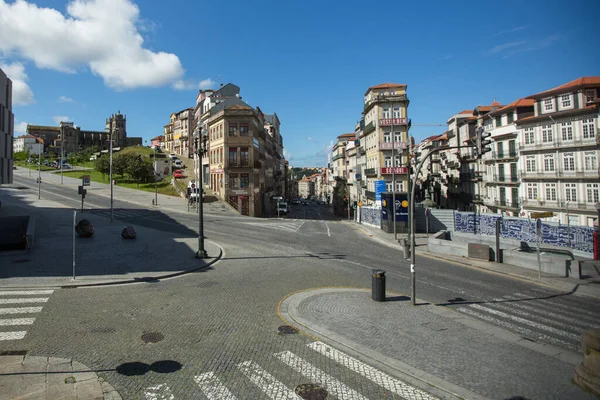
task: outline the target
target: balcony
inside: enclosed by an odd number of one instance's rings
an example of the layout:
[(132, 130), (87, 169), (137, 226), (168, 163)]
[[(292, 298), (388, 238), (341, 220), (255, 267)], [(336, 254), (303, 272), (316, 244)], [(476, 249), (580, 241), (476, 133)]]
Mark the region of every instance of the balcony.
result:
[(364, 170), (365, 174), (367, 177), (372, 176), (377, 176), (377, 169), (375, 168), (369, 168)]
[(407, 142), (380, 142), (379, 145), (380, 150), (389, 150), (393, 149), (400, 150), (405, 150), (409, 147)]
[(441, 161), (438, 155), (433, 155), (430, 159), (430, 163), (440, 163)]
[(371, 191), (365, 191), (365, 195), (368, 199), (373, 200), (375, 200), (375, 192)]
[(494, 173), (493, 179), (497, 182), (510, 183), (519, 183), (519, 177), (517, 176), (496, 175)]
[(368, 109), (371, 105), (378, 103), (401, 102), (409, 102), (409, 100), (406, 94), (401, 94), (403, 95), (392, 95), (378, 96), (374, 96), (370, 99), (366, 101), (365, 102), (364, 106), (364, 110)]
[(447, 160), (447, 154), (444, 152), (443, 152), (439, 154), (441, 159), (445, 160), (446, 158)]
[(370, 123), (366, 124), (363, 130), (363, 134), (365, 134), (365, 135), (375, 130), (375, 126), (373, 122), (368, 122)]
[(556, 179), (560, 177), (563, 178), (576, 178), (591, 179), (596, 180), (600, 178), (600, 168), (598, 169), (588, 170), (566, 171), (559, 169), (552, 171), (545, 171), (541, 170), (531, 171), (524, 171), (520, 172), (521, 179)]
[(493, 151), (492, 154), (492, 159), (499, 160), (509, 159), (513, 159), (518, 157), (518, 154), (516, 150), (512, 151), (506, 152), (499, 152)]
[(335, 155), (332, 158), (333, 161), (335, 161), (344, 157), (344, 155), (343, 154), (339, 154), (339, 153)]
[(498, 207), (502, 207), (514, 209), (520, 209), (521, 205), (521, 203), (519, 200), (515, 201), (508, 201), (505, 199), (500, 199), (498, 200), (494, 200), (493, 204)]
[(459, 167), (459, 163), (455, 161), (451, 161), (447, 163), (447, 167), (452, 169), (457, 168)]
[(379, 119), (379, 126), (399, 126), (406, 125), (410, 126), (412, 124), (411, 123), (410, 119), (404, 118), (383, 118)]

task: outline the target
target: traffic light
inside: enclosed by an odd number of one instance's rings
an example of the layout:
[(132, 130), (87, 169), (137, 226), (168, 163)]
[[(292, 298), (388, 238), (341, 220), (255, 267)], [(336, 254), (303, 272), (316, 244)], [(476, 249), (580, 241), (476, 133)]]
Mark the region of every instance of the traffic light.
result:
[(414, 152), (413, 154), (413, 158), (415, 167), (418, 166), (419, 162), (421, 161), (420, 158), (422, 154), (421, 152)]
[(486, 153), (492, 150), (490, 146), (492, 142), (486, 138), (488, 138), (491, 136), (491, 132), (485, 132), (483, 127), (479, 127), (477, 133), (477, 148), (476, 150), (478, 158), (480, 158)]

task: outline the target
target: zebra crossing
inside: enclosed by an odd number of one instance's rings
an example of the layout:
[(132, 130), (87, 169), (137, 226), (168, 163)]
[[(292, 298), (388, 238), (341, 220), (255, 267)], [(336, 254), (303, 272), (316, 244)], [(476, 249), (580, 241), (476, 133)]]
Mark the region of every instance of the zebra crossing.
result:
[(39, 297), (42, 296), (50, 296), (55, 290), (44, 290), (10, 291), (6, 291), (0, 291), (0, 341), (17, 340), (23, 339), (27, 332), (26, 327), (33, 325), (35, 318), (28, 315), (42, 312), (43, 304), (46, 304), (50, 297)]
[[(266, 398), (280, 400), (300, 400), (305, 397), (299, 395), (296, 389), (297, 385), (309, 382), (327, 391), (328, 397), (343, 400), (368, 400), (368, 394), (359, 392), (367, 385), (359, 383), (356, 377), (368, 380), (380, 390), (377, 398), (398, 395), (405, 400), (434, 400), (439, 399), (418, 388), (412, 386), (380, 371), (351, 356), (344, 353), (320, 341), (308, 343), (307, 347), (314, 352), (316, 356), (321, 356), (334, 362), (338, 368), (347, 370), (356, 375), (343, 382), (329, 373), (307, 361), (307, 356), (301, 357), (290, 351), (284, 351), (272, 354), (272, 358), (281, 362), (270, 365), (281, 372), (283, 366), (303, 377), (302, 381), (289, 385), (284, 384), (255, 361), (247, 360), (236, 365), (237, 370), (241, 373), (242, 379), (247, 379), (261, 394), (260, 398)], [(248, 398), (248, 393), (240, 392), (239, 386), (229, 387), (224, 383), (224, 378), (213, 371), (208, 371), (194, 376), (193, 380), (204, 396), (210, 400), (234, 400)], [(175, 400), (174, 391), (167, 384), (163, 383), (145, 389), (145, 400)], [(345, 372), (341, 376), (348, 377)]]
[[(139, 209), (132, 209), (114, 208), (113, 211), (113, 219), (119, 219), (123, 220), (125, 219), (142, 218), (150, 216), (154, 213), (155, 214), (157, 213), (153, 210)], [(82, 214), (88, 213), (106, 218), (110, 218), (110, 209), (91, 209), (86, 211)]]
[(270, 229), (282, 230), (285, 231), (295, 233), (301, 228), (305, 221), (297, 220), (298, 221), (280, 220), (282, 222), (244, 222), (244, 224), (249, 225), (260, 227), (264, 227)]
[(567, 348), (579, 352), (581, 336), (587, 329), (600, 328), (600, 309), (594, 310), (567, 304), (561, 302), (542, 290), (532, 288), (532, 294), (526, 294), (518, 292), (498, 298), (494, 298), (487, 302), (461, 305), (452, 308), (457, 311), (475, 318), (512, 331), (528, 339)]

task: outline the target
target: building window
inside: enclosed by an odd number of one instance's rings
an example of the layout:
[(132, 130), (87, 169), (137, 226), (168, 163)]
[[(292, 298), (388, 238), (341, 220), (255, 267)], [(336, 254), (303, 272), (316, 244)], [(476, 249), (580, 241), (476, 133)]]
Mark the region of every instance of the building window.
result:
[(550, 125), (543, 125), (542, 128), (542, 141), (545, 143), (549, 143), (553, 142), (552, 126)]
[(569, 140), (573, 140), (572, 122), (567, 122), (565, 123), (561, 123), (562, 140), (565, 141)]
[(229, 150), (229, 166), (236, 166), (238, 165), (237, 156), (237, 148), (233, 147), (230, 147)]
[(240, 174), (240, 188), (248, 188), (249, 186), (249, 174), (247, 173), (243, 173), (245, 174)]
[(551, 98), (547, 98), (549, 99), (544, 99), (544, 111), (549, 112), (547, 111), (552, 111), (554, 110), (553, 99)]
[(229, 188), (237, 188), (238, 186), (238, 174), (229, 174)]
[(240, 123), (240, 136), (248, 136), (249, 132), (248, 124), (246, 123)]
[(501, 117), (502, 116), (499, 116), (495, 117), (496, 128), (497, 127), (498, 127), (502, 126)]
[(387, 167), (392, 167), (392, 161), (391, 156), (386, 156), (384, 160), (384, 166)]
[(544, 157), (544, 171), (547, 172), (554, 172), (555, 170), (555, 164), (554, 155), (550, 154), (545, 154)]
[(585, 171), (596, 171), (598, 167), (597, 160), (597, 156), (595, 151), (584, 152), (584, 167)]
[(511, 112), (507, 114), (507, 122), (508, 124), (512, 124), (514, 121), (514, 114), (515, 113)]
[(546, 183), (545, 186), (546, 196), (546, 200), (551, 201), (556, 201), (556, 184), (554, 183)]
[(563, 165), (564, 171), (575, 171), (575, 166), (574, 153), (570, 152), (572, 153), (564, 153), (563, 156)]
[(391, 141), (391, 134), (389, 132), (385, 132), (383, 136), (383, 139), (384, 143), (390, 143)]
[(537, 200), (538, 198), (538, 190), (537, 183), (528, 183), (527, 186), (527, 199), (530, 200)]
[(536, 168), (535, 156), (527, 156), (526, 159), (526, 171), (529, 172), (535, 172)]
[(393, 191), (393, 187), (392, 182), (386, 182), (386, 191), (389, 192)]
[(565, 94), (561, 96), (561, 102), (562, 108), (570, 108), (571, 106), (571, 94)]
[(594, 123), (594, 119), (586, 119), (582, 120), (582, 126), (583, 138), (585, 139), (590, 138), (594, 138), (595, 136)]
[(595, 204), (599, 202), (599, 184), (595, 183), (596, 184), (588, 183), (586, 186), (587, 198), (587, 202), (593, 204)]
[(229, 136), (237, 136), (237, 123), (230, 123), (228, 124), (229, 132)]
[(534, 144), (535, 142), (534, 133), (534, 129), (532, 128), (525, 128), (524, 132), (525, 140), (525, 144)]
[(249, 166), (249, 154), (247, 146), (246, 148), (240, 148), (240, 162), (241, 166), (246, 167), (244, 166)]
[(399, 107), (395, 107), (394, 109), (393, 107), (393, 118), (400, 118), (400, 109)]
[(387, 119), (390, 118), (390, 112), (389, 108), (383, 108), (382, 115), (383, 119)]
[(585, 91), (586, 103), (591, 102), (594, 100), (595, 100), (595, 89), (589, 89)]
[(576, 188), (576, 184), (574, 183), (566, 183), (565, 186), (566, 194), (565, 192), (565, 197), (566, 201), (576, 202), (577, 201)]

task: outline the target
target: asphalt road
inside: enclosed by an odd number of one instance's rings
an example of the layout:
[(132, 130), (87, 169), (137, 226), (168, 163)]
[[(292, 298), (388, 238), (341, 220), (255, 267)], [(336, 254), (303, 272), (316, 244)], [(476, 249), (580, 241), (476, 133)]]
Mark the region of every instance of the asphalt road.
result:
[[(277, 305), (285, 296), (304, 289), (331, 286), (371, 288), (371, 269), (386, 269), (388, 291), (407, 295), (410, 291), (410, 267), (399, 250), (370, 239), (358, 226), (335, 217), (325, 206), (313, 205), (293, 205), (289, 215), (282, 218), (260, 219), (226, 215), (208, 207), (205, 217), (205, 236), (223, 247), (223, 258), (211, 270), (160, 282), (111, 287), (54, 291), (24, 340), (0, 343), (1, 350), (28, 350), (33, 354), (74, 359), (94, 368), (127, 399), (147, 399), (149, 393), (161, 393), (162, 398), (188, 399), (203, 398), (212, 390), (221, 393), (224, 387), (232, 393), (245, 393), (241, 398), (264, 398), (265, 394), (246, 378), (238, 365), (259, 366), (283, 383), (302, 381), (302, 374), (296, 370), (284, 367), (277, 355), (290, 352), (353, 387), (368, 398), (385, 398), (380, 387), (356, 374), (350, 374), (330, 360), (306, 348), (314, 339), (304, 335), (281, 335), (277, 328), (284, 323), (277, 314)], [(563, 293), (528, 282), (417, 255), (417, 297), (423, 302), (445, 305), (468, 315), (505, 328), (532, 340), (578, 351), (580, 333), (600, 323), (600, 303), (571, 293)], [(197, 227), (197, 215), (165, 212), (164, 220), (141, 207), (116, 199), (114, 208), (127, 211), (115, 215), (116, 219), (159, 229), (184, 232)], [(78, 207), (80, 199), (71, 189), (45, 184), (44, 198)], [(86, 200), (93, 212), (107, 216), (108, 198)], [(15, 183), (31, 187), (30, 181), (15, 177)]]

